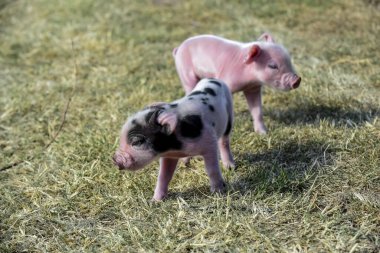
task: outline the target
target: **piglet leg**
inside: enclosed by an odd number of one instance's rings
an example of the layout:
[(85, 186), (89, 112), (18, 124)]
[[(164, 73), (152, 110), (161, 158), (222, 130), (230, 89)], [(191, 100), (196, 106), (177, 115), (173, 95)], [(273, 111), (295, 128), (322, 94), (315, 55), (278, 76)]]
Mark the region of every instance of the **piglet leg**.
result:
[(210, 148), (210, 149), (207, 154), (203, 155), (203, 156), (205, 163), (205, 168), (208, 175), (210, 181), (211, 191), (212, 193), (217, 192), (223, 192), (225, 188), (225, 184), (222, 176), (218, 161), (218, 156), (216, 148)]
[(159, 201), (163, 199), (167, 196), (169, 183), (171, 180), (175, 171), (178, 161), (178, 159), (169, 158), (165, 158), (164, 157), (160, 158), (160, 168), (156, 187), (154, 192), (153, 201)]
[(229, 136), (222, 136), (218, 141), (218, 145), (222, 161), (224, 167), (230, 169), (231, 169), (235, 168), (235, 164), (230, 148), (230, 143)]
[(185, 167), (189, 167), (191, 158), (190, 156), (188, 157), (184, 157), (180, 159), (182, 163), (183, 163)]
[(264, 124), (263, 117), (262, 108), (261, 91), (261, 87), (244, 91), (244, 94), (246, 98), (253, 121), (255, 131), (260, 134), (266, 134), (267, 130)]

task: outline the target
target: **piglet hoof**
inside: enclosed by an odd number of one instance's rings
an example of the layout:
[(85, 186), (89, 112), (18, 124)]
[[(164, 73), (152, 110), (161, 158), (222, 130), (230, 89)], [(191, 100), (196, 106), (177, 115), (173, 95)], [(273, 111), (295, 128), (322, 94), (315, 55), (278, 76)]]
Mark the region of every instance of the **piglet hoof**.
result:
[(154, 202), (158, 202), (164, 200), (167, 196), (168, 192), (164, 190), (158, 190), (156, 189), (154, 193), (154, 195), (151, 201)]
[(211, 193), (217, 193), (222, 194), (226, 192), (226, 185), (223, 181), (219, 183), (214, 185), (211, 185)]
[(265, 126), (263, 125), (261, 126), (254, 127), (255, 131), (256, 132), (261, 135), (265, 135), (267, 134), (267, 130)]
[(236, 166), (234, 161), (226, 161), (228, 162), (223, 162), (223, 167), (227, 169), (233, 170), (237, 167)]
[(157, 200), (159, 199), (155, 199), (154, 197), (149, 201), (152, 203), (158, 203), (162, 201), (163, 201), (163, 199)]
[(182, 163), (183, 163), (185, 167), (189, 167), (190, 165), (191, 157), (185, 157), (180, 159)]
[(155, 194), (151, 200), (151, 202), (154, 202), (155, 203), (163, 201), (167, 196), (167, 194), (157, 194), (157, 195)]

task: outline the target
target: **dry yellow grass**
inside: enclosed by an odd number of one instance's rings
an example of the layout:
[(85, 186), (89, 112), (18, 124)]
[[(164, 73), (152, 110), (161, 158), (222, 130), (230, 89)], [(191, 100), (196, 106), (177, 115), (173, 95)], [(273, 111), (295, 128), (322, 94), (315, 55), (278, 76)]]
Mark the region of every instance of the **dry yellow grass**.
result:
[[(0, 173), (0, 252), (225, 252), (380, 252), (380, 119), (380, 53), (379, 48), (380, 26), (379, 1), (327, 1), (310, 0), (254, 1), (145, 1), (100, 1), (92, 0), (52, 1), (0, 0), (0, 168), (22, 160), (18, 165)], [(138, 173), (121, 174), (113, 167), (110, 157), (116, 149), (120, 127), (129, 114), (154, 101), (171, 101), (183, 95), (171, 54), (172, 49), (187, 37), (197, 34), (211, 33), (246, 42), (256, 38), (264, 31), (268, 31), (289, 49), (296, 67), (303, 80), (300, 88), (287, 94), (266, 88), (264, 96), (264, 117), (270, 132), (267, 136), (259, 136), (253, 132), (252, 123), (242, 94), (234, 94), (236, 124), (233, 129), (232, 146), (239, 169), (235, 171), (223, 171), (230, 191), (224, 196), (210, 195), (202, 161), (193, 161), (191, 170), (180, 168), (170, 186), (171, 195), (167, 201), (155, 204), (150, 202), (157, 174), (157, 162)], [(72, 98), (62, 130), (52, 144), (46, 148), (56, 135), (62, 123), (62, 115), (70, 98)]]

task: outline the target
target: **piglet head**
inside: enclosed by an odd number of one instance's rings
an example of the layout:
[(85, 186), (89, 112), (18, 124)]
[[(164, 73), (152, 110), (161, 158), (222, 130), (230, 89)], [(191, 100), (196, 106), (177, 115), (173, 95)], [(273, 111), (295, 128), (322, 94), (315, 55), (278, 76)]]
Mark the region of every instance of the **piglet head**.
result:
[(123, 127), (120, 139), (120, 146), (113, 157), (114, 164), (119, 167), (120, 170), (129, 170), (133, 171), (141, 169), (155, 159), (162, 153), (172, 149), (179, 149), (182, 145), (177, 139), (174, 133), (176, 126), (176, 122), (177, 116), (173, 113), (167, 112), (164, 104), (150, 106), (130, 117), (129, 119)]
[(265, 33), (259, 39), (263, 40), (263, 42), (258, 42), (250, 45), (246, 52), (245, 62), (249, 67), (251, 72), (254, 73), (256, 81), (262, 84), (267, 84), (274, 88), (285, 91), (298, 88), (301, 82), (301, 78), (295, 73), (288, 51), (282, 46), (275, 43), (273, 38), (269, 34)]

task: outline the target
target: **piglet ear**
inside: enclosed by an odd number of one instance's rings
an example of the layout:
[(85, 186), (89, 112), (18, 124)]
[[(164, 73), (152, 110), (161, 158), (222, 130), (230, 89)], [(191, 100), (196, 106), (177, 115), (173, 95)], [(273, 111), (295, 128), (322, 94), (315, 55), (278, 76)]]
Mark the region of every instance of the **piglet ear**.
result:
[(264, 33), (257, 39), (259, 40), (263, 40), (267, 42), (275, 43), (275, 41), (272, 36), (268, 33)]
[(173, 133), (176, 127), (177, 123), (177, 115), (175, 114), (176, 113), (163, 111), (158, 117), (157, 120), (158, 124), (162, 126), (164, 130), (165, 133), (169, 135)]
[(245, 64), (248, 64), (254, 61), (256, 56), (258, 56), (261, 50), (260, 46), (256, 45), (252, 45), (249, 50), (244, 61)]

